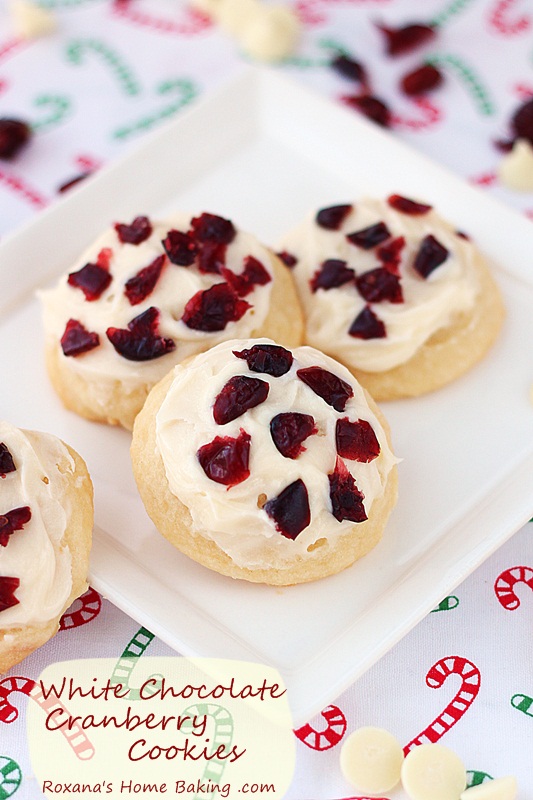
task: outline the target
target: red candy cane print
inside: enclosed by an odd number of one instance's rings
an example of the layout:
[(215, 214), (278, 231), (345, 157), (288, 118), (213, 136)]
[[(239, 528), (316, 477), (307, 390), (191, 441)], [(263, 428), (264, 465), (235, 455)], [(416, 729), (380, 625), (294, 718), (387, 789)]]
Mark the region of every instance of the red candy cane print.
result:
[(489, 18), (489, 23), (492, 29), (505, 36), (513, 36), (529, 30), (531, 26), (531, 17), (524, 14), (516, 16), (512, 18), (508, 16), (509, 10), (514, 11), (513, 6), (516, 6), (516, 0), (499, 0), (491, 11)]
[(37, 190), (24, 180), (14, 175), (0, 169), (0, 185), (3, 185), (22, 199), (29, 204), (38, 209), (42, 209), (48, 204), (48, 200), (42, 195)]
[(61, 618), (59, 628), (61, 631), (82, 626), (97, 617), (101, 609), (101, 597), (95, 590), (90, 587), (86, 592), (74, 601), (74, 602)]
[(295, 7), (296, 12), (301, 22), (307, 25), (314, 25), (326, 22), (327, 16), (319, 7), (328, 5), (344, 3), (355, 5), (367, 3), (373, 3), (377, 5), (383, 5), (391, 1), (389, 0), (298, 0)]
[(468, 179), (470, 183), (482, 187), (488, 187), (493, 185), (497, 182), (498, 178), (496, 172), (489, 172), (475, 176), (472, 176)]
[(477, 667), (472, 662), (465, 658), (457, 656), (449, 656), (441, 659), (434, 664), (426, 674), (426, 684), (431, 688), (437, 689), (441, 687), (450, 675), (459, 675), (461, 679), (461, 687), (455, 696), (438, 717), (415, 738), (404, 747), (405, 755), (416, 746), (427, 743), (435, 743), (463, 716), (478, 694), (480, 686), (480, 673)]
[(114, 0), (112, 10), (115, 15), (134, 24), (160, 32), (183, 36), (193, 36), (203, 32), (212, 26), (212, 22), (208, 16), (193, 8), (184, 8), (182, 21), (175, 21), (167, 19), (159, 18), (132, 7), (132, 0)]
[(526, 566), (516, 566), (503, 571), (497, 578), (494, 585), (494, 589), (498, 600), (505, 609), (512, 611), (519, 607), (520, 601), (514, 590), (516, 583), (522, 583), (533, 589), (533, 569)]
[(336, 705), (328, 705), (321, 713), (321, 715), (327, 723), (327, 727), (322, 730), (317, 730), (307, 723), (298, 729), (294, 730), (296, 737), (311, 749), (319, 751), (327, 750), (338, 744), (345, 734), (347, 726), (347, 722), (344, 714)]
[(0, 44), (0, 60), (4, 59), (11, 55), (25, 44), (28, 42), (22, 37), (14, 37)]
[(442, 111), (437, 107), (426, 97), (413, 98), (413, 103), (421, 113), (421, 117), (411, 118), (396, 114), (392, 114), (392, 126), (396, 128), (404, 128), (412, 130), (425, 130), (439, 123), (442, 119)]
[(10, 677), (0, 681), (0, 722), (11, 723), (17, 719), (19, 714), (18, 709), (9, 702), (9, 697), (12, 693), (19, 692), (24, 695), (29, 696), (36, 683), (32, 679), (28, 679), (21, 677)]

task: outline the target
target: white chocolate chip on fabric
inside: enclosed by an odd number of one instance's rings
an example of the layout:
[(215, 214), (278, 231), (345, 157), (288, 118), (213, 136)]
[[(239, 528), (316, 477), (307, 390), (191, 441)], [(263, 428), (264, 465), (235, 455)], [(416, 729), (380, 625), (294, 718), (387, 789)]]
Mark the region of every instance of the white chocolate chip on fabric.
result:
[(267, 62), (278, 62), (292, 54), (296, 46), (300, 31), (300, 23), (292, 10), (281, 5), (273, 6), (260, 6), (257, 12), (249, 18), (239, 35), (239, 43), (242, 47), (246, 55), (254, 59)]
[(517, 792), (517, 784), (515, 776), (508, 776), (486, 781), (482, 783), (467, 789), (460, 795), (460, 800), (515, 800)]
[(502, 184), (511, 190), (528, 192), (533, 190), (533, 147), (529, 141), (524, 139), (517, 139), (514, 144), (512, 150), (502, 158), (498, 168), (498, 176)]
[(458, 800), (466, 786), (466, 770), (460, 758), (451, 750), (445, 746), (437, 744), (424, 744), (416, 747), (407, 754), (401, 769), (401, 779), (404, 790), (412, 800)]
[(260, 11), (260, 7), (259, 0), (219, 0), (220, 5), (218, 11), (217, 16), (219, 24), (222, 30), (238, 38), (242, 35), (244, 30), (251, 20), (253, 20)]
[(348, 782), (358, 789), (371, 794), (379, 794), (390, 790), (399, 783), (402, 763), (404, 758), (402, 747), (394, 736), (386, 730), (375, 727), (362, 727), (352, 733), (343, 744), (340, 755), (340, 765), (342, 773)]
[(56, 18), (52, 12), (45, 8), (41, 8), (33, 3), (26, 0), (12, 0), (9, 5), (9, 9), (13, 25), (16, 33), (21, 37), (27, 39), (37, 38), (48, 34), (55, 30), (57, 26)]

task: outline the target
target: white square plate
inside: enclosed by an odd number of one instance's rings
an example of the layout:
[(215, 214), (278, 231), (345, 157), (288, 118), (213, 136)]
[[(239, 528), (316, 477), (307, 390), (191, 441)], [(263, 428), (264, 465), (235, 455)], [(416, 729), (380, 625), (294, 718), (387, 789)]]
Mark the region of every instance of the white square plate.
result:
[[(530, 222), (469, 186), (365, 120), (271, 71), (251, 68), (145, 141), (142, 147), (89, 180), (0, 245), (0, 359), (1, 369), (0, 416), (18, 425), (56, 433), (81, 452), (96, 484), (96, 526), (90, 581), (97, 590), (182, 654), (245, 659), (278, 667), (286, 683), (296, 726), (305, 722), (354, 681), (530, 517), (533, 511), (533, 410), (531, 406), (533, 319), (533, 227)], [(367, 557), (343, 573), (310, 585), (277, 589), (230, 580), (209, 571), (182, 556), (156, 533), (138, 498), (131, 473), (128, 432), (87, 422), (64, 410), (50, 388), (42, 361), (42, 330), (34, 291), (68, 268), (75, 257), (107, 224), (143, 213), (154, 216), (176, 209), (219, 212), (272, 245), (309, 210), (368, 194), (381, 195), (393, 192), (425, 199), (476, 240), (492, 262), (509, 311), (504, 331), (488, 357), (465, 377), (426, 398), (384, 404), (400, 463), (400, 498), (382, 542)]]

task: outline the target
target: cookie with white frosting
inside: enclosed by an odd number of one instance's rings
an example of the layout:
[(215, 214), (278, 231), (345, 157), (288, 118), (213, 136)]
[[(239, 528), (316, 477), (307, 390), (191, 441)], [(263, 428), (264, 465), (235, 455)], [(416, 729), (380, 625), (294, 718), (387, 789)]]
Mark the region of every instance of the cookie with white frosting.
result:
[(0, 673), (5, 672), (51, 638), (57, 631), (61, 615), (87, 587), (86, 583), (93, 524), (93, 495), (92, 484), (84, 461), (73, 449), (51, 434), (20, 429), (0, 420)]
[(351, 203), (328, 207), (312, 213), (301, 225), (286, 235), (281, 245), (282, 256), (292, 269), (306, 318), (305, 341), (343, 362), (377, 400), (419, 395), (443, 386), (466, 372), (487, 352), (499, 333), (504, 315), (500, 293), (480, 252), (471, 241), (439, 216), (430, 205), (392, 194), (386, 200), (362, 199)]
[(397, 460), (391, 450), (387, 424), (377, 406), (345, 367), (310, 346), (289, 350), (268, 339), (229, 340), (175, 367), (151, 392), (135, 423), (131, 451), (134, 475), (145, 506), (158, 531), (189, 557), (222, 574), (250, 581), (284, 585), (309, 581), (339, 572), (367, 553), (378, 542), (397, 497)]
[(54, 288), (39, 293), (43, 304), (47, 367), (52, 383), (66, 407), (87, 418), (130, 428), (149, 391), (175, 364), (222, 341), (239, 336), (269, 335), (290, 346), (301, 343), (303, 325), (301, 311), (290, 273), (274, 254), (253, 236), (236, 228), (232, 221), (205, 211), (196, 217), (183, 213), (161, 222), (141, 215), (129, 223), (116, 223), (93, 244)]

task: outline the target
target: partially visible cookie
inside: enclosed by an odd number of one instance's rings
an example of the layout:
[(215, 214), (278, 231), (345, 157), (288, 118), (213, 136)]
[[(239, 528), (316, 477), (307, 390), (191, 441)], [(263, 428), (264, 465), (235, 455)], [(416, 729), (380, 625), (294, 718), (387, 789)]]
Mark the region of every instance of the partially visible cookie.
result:
[(53, 435), (20, 429), (0, 420), (0, 673), (5, 672), (47, 641), (57, 632), (61, 615), (87, 587), (87, 577), (93, 525), (93, 495), (92, 484), (84, 461), (74, 450)]
[(397, 497), (397, 472), (386, 423), (379, 409), (345, 367), (310, 346), (289, 350), (267, 339), (228, 341), (175, 367), (151, 392), (135, 423), (131, 450), (133, 470), (142, 500), (157, 529), (177, 548), (196, 561), (225, 575), (254, 582), (285, 585), (311, 581), (340, 571), (367, 553), (379, 540)]
[(366, 199), (321, 209), (284, 237), (280, 246), (286, 263), (291, 265), (306, 319), (305, 341), (343, 362), (378, 401), (413, 396), (437, 389), (463, 374), (482, 358), (498, 336), (504, 316), (502, 299), (485, 261), (476, 246), (437, 214), (430, 205), (392, 194), (387, 200)]
[(302, 315), (290, 273), (274, 254), (253, 236), (237, 229), (231, 220), (205, 212), (196, 217), (182, 212), (163, 222), (137, 216), (130, 224), (116, 223), (85, 252), (67, 275), (63, 276), (54, 288), (40, 292), (44, 315), (47, 366), (51, 381), (66, 407), (87, 418), (130, 428), (151, 387), (179, 362), (222, 341), (239, 336), (269, 335), (288, 345), (300, 344), (303, 330)]

